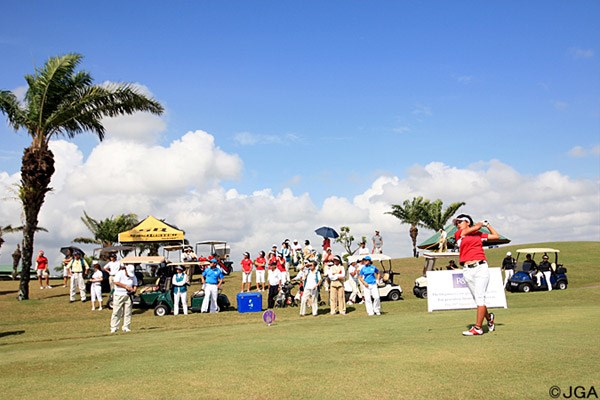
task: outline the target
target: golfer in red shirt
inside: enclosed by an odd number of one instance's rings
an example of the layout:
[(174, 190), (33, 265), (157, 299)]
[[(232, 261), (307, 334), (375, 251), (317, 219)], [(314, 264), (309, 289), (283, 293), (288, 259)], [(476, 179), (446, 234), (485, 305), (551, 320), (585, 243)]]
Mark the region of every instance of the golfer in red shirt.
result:
[[(499, 235), (495, 229), (486, 221), (480, 222), (474, 224), (472, 219), (469, 215), (461, 214), (453, 221), (457, 228), (455, 235), (456, 242), (459, 246), (459, 250), (460, 254), (459, 259), (460, 263), (463, 267), (463, 276), (472, 295), (477, 306), (477, 312), (476, 323), (468, 331), (464, 331), (463, 335), (468, 336), (483, 335), (482, 325), (484, 317), (487, 321), (488, 329), (489, 333), (495, 330), (494, 318), (494, 314), (488, 312), (485, 302), (485, 298), (490, 277), (488, 266), (483, 248), (483, 242), (492, 239), (498, 239)], [(487, 227), (490, 232), (490, 234), (480, 232), (481, 227)]]
[(251, 278), (253, 266), (253, 261), (252, 261), (248, 252), (245, 252), (243, 256), (244, 257), (241, 262), (242, 272), (242, 281), (241, 292), (245, 292), (245, 286), (247, 286), (247, 291), (250, 292), (251, 286)]

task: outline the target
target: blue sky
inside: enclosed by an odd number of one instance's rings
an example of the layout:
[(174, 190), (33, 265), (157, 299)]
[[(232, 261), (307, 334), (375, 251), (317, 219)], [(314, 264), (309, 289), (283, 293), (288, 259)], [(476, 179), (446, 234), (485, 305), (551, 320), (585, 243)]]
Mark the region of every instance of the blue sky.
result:
[[(318, 210), (331, 196), (351, 199), (364, 193), (381, 176), (409, 179), (414, 169), (436, 162), (461, 170), (496, 159), (514, 169), (523, 178), (555, 171), (571, 180), (597, 184), (600, 173), (600, 3), (596, 1), (517, 1), (487, 2), (465, 1), (246, 1), (126, 2), (24, 1), (3, 2), (0, 31), (0, 88), (17, 90), (24, 85), (23, 76), (52, 56), (74, 51), (85, 55), (83, 65), (99, 83), (108, 80), (140, 83), (167, 107), (157, 145), (168, 146), (189, 131), (203, 130), (214, 138), (215, 145), (225, 153), (238, 156), (243, 165), (234, 177), (219, 179), (220, 187), (248, 195), (267, 188), (276, 194), (288, 188), (296, 195), (307, 194)], [(25, 134), (15, 134), (4, 123), (0, 125), (0, 170), (10, 175), (19, 171), (21, 150), (29, 143)], [(73, 140), (85, 159), (99, 143), (89, 134)], [(444, 202), (464, 200), (459, 194), (445, 197)], [(528, 188), (514, 187), (516, 195)]]

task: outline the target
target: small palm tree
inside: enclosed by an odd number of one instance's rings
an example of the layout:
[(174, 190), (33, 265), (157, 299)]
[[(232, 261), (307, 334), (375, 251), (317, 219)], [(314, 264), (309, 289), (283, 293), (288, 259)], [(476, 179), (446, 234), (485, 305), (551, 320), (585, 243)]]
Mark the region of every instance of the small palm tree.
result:
[(423, 227), (424, 225), (422, 222), (423, 208), (428, 201), (421, 196), (417, 196), (411, 200), (406, 200), (401, 204), (392, 204), (392, 211), (386, 213), (394, 216), (399, 219), (403, 223), (410, 224), (411, 226), (409, 232), (413, 246), (413, 256), (417, 256), (416, 246), (419, 226)]
[(23, 230), (23, 226), (14, 228), (10, 225), (8, 225), (4, 227), (0, 226), (0, 249), (5, 241), (3, 238), (3, 234), (10, 233), (18, 232)]
[(129, 214), (123, 214), (116, 217), (107, 218), (103, 220), (99, 221), (91, 217), (84, 211), (84, 216), (80, 218), (93, 235), (93, 238), (80, 237), (73, 239), (74, 242), (91, 244), (92, 243), (100, 244), (103, 247), (111, 246), (118, 242), (118, 234), (131, 229), (139, 223), (137, 215), (131, 213)]
[(19, 101), (13, 92), (0, 89), (0, 112), (6, 114), (9, 124), (17, 131), (23, 129), (32, 137), (31, 145), (25, 149), (22, 157), (21, 178), (19, 197), (23, 205), (25, 220), (23, 235), (23, 248), (22, 271), (18, 299), (24, 300), (29, 298), (29, 273), (33, 260), (34, 234), (38, 224), (38, 216), (45, 199), (45, 195), (51, 190), (50, 185), (51, 178), (55, 171), (53, 154), (49, 148), (49, 141), (58, 136), (72, 138), (81, 133), (89, 131), (97, 135), (98, 139), (103, 140), (105, 133), (102, 118), (134, 113), (139, 111), (160, 114), (164, 111), (160, 103), (146, 96), (131, 84), (116, 84), (94, 85), (91, 75), (85, 71), (76, 71), (83, 57), (78, 54), (67, 54), (63, 56), (49, 58), (42, 68), (36, 69), (34, 74), (24, 76), (28, 86), (23, 103)]
[(426, 202), (423, 207), (422, 220), (425, 227), (436, 231), (444, 228), (447, 224), (449, 219), (458, 211), (458, 209), (466, 204), (465, 202), (456, 202), (451, 204), (443, 211), (443, 204), (442, 200), (438, 199), (432, 202)]

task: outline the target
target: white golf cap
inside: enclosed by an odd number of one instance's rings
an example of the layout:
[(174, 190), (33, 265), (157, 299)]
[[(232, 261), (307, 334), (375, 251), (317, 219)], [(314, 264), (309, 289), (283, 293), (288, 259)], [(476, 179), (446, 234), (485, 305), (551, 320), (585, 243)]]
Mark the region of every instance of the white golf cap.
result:
[(512, 254), (510, 251), (506, 253), (506, 256), (511, 256)]

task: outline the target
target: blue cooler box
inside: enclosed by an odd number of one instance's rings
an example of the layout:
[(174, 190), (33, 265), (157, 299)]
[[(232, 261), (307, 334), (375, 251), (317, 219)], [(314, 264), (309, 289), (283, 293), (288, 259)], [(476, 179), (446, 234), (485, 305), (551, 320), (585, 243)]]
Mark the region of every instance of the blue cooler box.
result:
[(237, 293), (237, 307), (239, 313), (260, 312), (262, 311), (262, 293)]

